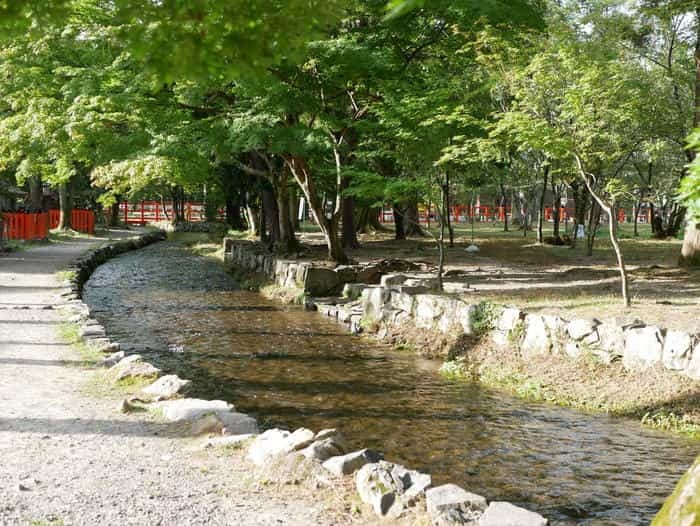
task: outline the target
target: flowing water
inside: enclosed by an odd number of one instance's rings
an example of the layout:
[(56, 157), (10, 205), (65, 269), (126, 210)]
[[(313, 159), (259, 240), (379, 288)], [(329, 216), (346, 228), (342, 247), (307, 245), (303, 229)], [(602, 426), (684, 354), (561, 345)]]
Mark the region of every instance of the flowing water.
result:
[(284, 306), (238, 288), (236, 282), (215, 262), (191, 254), (176, 244), (166, 241), (119, 257), (99, 267), (85, 287), (85, 299), (111, 335), (127, 349), (138, 350), (167, 371), (193, 380), (193, 396), (224, 399), (257, 417), (263, 427), (338, 427), (355, 447), (372, 447), (385, 453), (386, 458), (432, 474), (435, 483), (451, 481), (493, 500), (508, 500), (544, 514), (555, 524), (635, 525), (648, 523), (700, 449), (697, 442), (643, 428), (636, 421), (613, 419), (516, 399), (506, 394), (475, 385), (446, 380), (438, 374), (438, 363), (393, 350), (368, 339), (349, 335), (341, 325), (296, 306)]

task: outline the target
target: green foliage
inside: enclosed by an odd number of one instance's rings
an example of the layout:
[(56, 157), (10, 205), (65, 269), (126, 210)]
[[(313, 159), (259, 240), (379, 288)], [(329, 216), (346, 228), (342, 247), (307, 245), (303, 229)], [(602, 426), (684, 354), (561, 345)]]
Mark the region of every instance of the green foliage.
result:
[(475, 334), (480, 335), (495, 329), (497, 320), (502, 310), (502, 308), (487, 301), (481, 301), (475, 306), (471, 316), (472, 329)]
[[(685, 206), (688, 208), (688, 213), (698, 222), (700, 222), (700, 154), (696, 154), (694, 162), (690, 166), (688, 175), (681, 181), (680, 188), (680, 198)], [(690, 146), (700, 153), (700, 128), (689, 138)]]

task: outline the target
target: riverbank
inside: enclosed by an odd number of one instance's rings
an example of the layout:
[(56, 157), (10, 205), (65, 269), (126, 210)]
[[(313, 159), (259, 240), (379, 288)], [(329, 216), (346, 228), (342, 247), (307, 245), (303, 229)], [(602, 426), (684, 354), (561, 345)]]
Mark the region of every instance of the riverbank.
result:
[(59, 307), (68, 300), (60, 295), (64, 290), (57, 272), (95, 245), (134, 235), (133, 231), (117, 231), (101, 237), (73, 239), (59, 244), (36, 247), (0, 258), (0, 457), (1, 524), (65, 525), (72, 524), (280, 524), (347, 524), (354, 520), (335, 496), (289, 487), (263, 484), (250, 478), (250, 467), (239, 450), (223, 449), (194, 450), (195, 443), (158, 419), (143, 413), (124, 414), (117, 398), (97, 396), (88, 389), (96, 371), (85, 364), (85, 357), (63, 341), (58, 329), (65, 323)]
[(249, 271), (259, 280), (264, 275), (273, 282), (262, 290), (281, 300), (304, 298), (309, 306), (348, 325), (352, 331), (358, 328), (398, 347), (445, 360), (443, 371), (452, 378), (473, 381), (504, 389), (521, 397), (624, 417), (633, 417), (652, 427), (700, 438), (700, 394), (697, 389), (700, 376), (700, 345), (696, 334), (648, 325), (631, 317), (606, 320), (575, 318), (570, 321), (556, 314), (524, 311), (485, 301), (473, 304), (467, 289), (463, 290), (464, 272), (451, 273), (446, 280), (447, 295), (434, 293), (435, 279), (424, 266), (406, 260), (384, 260), (333, 269), (325, 262), (307, 258), (285, 260), (269, 255), (248, 241), (225, 240), (224, 245), (228, 263), (236, 272)]

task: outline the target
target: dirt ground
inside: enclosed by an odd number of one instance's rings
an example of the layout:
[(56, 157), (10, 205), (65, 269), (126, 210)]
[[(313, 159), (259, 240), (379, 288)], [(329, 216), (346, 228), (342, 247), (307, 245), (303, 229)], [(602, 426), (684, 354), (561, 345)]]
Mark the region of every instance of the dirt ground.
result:
[[(285, 487), (268, 486), (252, 481), (250, 467), (237, 452), (193, 449), (192, 439), (179, 437), (168, 426), (140, 414), (130, 415), (119, 412), (119, 400), (92, 396), (84, 388), (94, 375), (74, 349), (62, 342), (57, 332), (62, 322), (59, 284), (55, 272), (94, 244), (107, 238), (76, 239), (0, 256), (0, 525), (136, 524), (219, 524), (292, 525), (366, 523), (371, 521), (353, 518), (326, 494)], [(125, 232), (112, 232), (111, 237), (125, 236)]]
[[(457, 225), (454, 247), (447, 249), (445, 270), (451, 271), (445, 282), (458, 282), (470, 288), (462, 294), (477, 301), (487, 300), (502, 304), (512, 304), (534, 312), (558, 314), (567, 319), (574, 317), (611, 318), (618, 316), (633, 317), (661, 327), (700, 333), (700, 271), (689, 271), (676, 267), (681, 243), (675, 239), (662, 241), (651, 239), (648, 227), (641, 224), (639, 237), (635, 238), (627, 224), (622, 230), (622, 247), (630, 273), (630, 288), (633, 304), (631, 310), (621, 306), (619, 278), (614, 255), (604, 226), (599, 234), (592, 258), (586, 255), (583, 239), (574, 250), (567, 246), (536, 245), (534, 232), (528, 232), (525, 238), (522, 231), (503, 232), (502, 225), (476, 224), (473, 242), (481, 249), (475, 255), (464, 250), (471, 242), (471, 228), (465, 225)], [(393, 241), (393, 231), (361, 235), (359, 249), (349, 251), (350, 257), (359, 262), (388, 258), (400, 258), (437, 265), (437, 246), (431, 237), (414, 237), (404, 241)], [(306, 257), (325, 257), (321, 238), (315, 231), (301, 235), (302, 241), (314, 245)], [(548, 224), (544, 237), (550, 234)]]

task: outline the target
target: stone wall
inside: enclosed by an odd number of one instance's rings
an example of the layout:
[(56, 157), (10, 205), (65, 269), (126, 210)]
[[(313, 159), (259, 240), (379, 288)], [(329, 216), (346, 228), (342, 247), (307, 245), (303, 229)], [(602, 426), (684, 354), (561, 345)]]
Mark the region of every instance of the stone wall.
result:
[[(620, 359), (628, 370), (641, 370), (657, 365), (700, 381), (700, 335), (648, 325), (637, 319), (616, 318), (603, 320), (575, 318), (567, 319), (554, 315), (528, 313), (515, 307), (489, 305), (468, 301), (458, 294), (436, 294), (434, 277), (414, 272), (398, 273), (386, 272), (379, 266), (340, 266), (334, 269), (319, 266), (307, 261), (277, 259), (255, 243), (226, 239), (225, 244), (226, 259), (230, 265), (250, 271), (262, 272), (279, 286), (301, 288), (308, 294), (307, 305), (350, 326), (354, 332), (361, 326), (378, 328), (380, 336), (391, 329), (409, 326), (453, 336), (487, 333), (496, 346), (517, 348), (523, 356), (555, 354), (576, 358), (583, 353), (591, 353), (607, 364)], [(338, 297), (313, 298), (336, 293)]]

